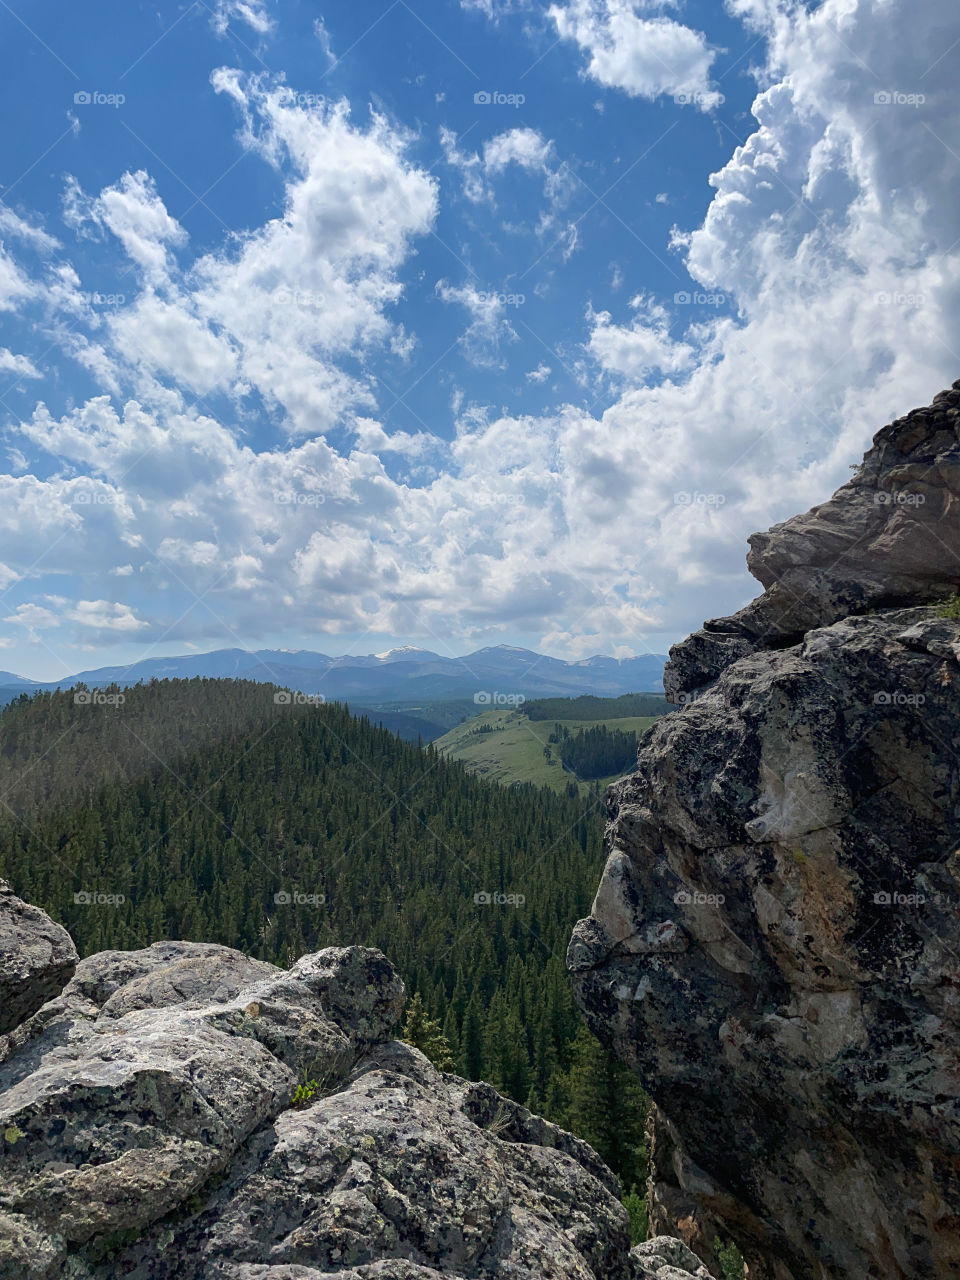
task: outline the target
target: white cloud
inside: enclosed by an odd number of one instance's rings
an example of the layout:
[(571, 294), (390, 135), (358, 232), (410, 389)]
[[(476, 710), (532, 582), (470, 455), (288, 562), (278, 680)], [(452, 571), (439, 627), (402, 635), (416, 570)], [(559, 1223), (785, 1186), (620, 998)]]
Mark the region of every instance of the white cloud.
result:
[(128, 363), (152, 375), (175, 377), (177, 382), (199, 395), (229, 386), (237, 372), (237, 352), (228, 339), (215, 331), (197, 315), (187, 299), (181, 298), (174, 302), (164, 301), (151, 292), (145, 292), (129, 307), (120, 309), (107, 321), (116, 350)]
[(26, 630), (29, 638), (33, 643), (38, 643), (41, 632), (59, 625), (59, 619), (54, 613), (44, 607), (33, 602), (19, 604), (14, 613), (2, 619), (5, 623), (23, 626)]
[[(815, 8), (735, 2), (770, 49), (751, 132), (712, 180), (715, 194), (701, 226), (678, 228), (673, 242), (692, 275), (689, 303), (639, 301), (590, 314), (582, 332), (584, 363), (598, 384), (622, 378), (594, 411), (562, 405), (540, 416), (514, 415), (457, 400), (456, 438), (446, 447), (425, 433), (390, 431), (363, 402), (369, 390), (347, 362), (373, 345), (409, 342), (392, 315), (402, 266), (436, 214), (437, 187), (406, 157), (404, 139), (375, 117), (361, 129), (334, 105), (305, 109), (283, 91), (225, 74), (219, 86), (239, 104), (247, 140), (280, 169), (286, 189), (283, 214), (187, 267), (145, 184), (114, 190), (139, 193), (86, 227), (127, 236), (132, 256), (151, 277), (119, 316), (100, 325), (77, 355), (120, 378), (128, 399), (102, 395), (66, 412), (41, 408), (21, 426), (18, 442), (57, 460), (53, 474), (0, 476), (0, 538), (9, 572), (25, 578), (38, 558), (84, 599), (55, 604), (44, 594), (7, 608), (25, 627), (118, 638), (223, 641), (222, 620), (251, 640), (276, 623), (326, 636), (366, 631), (463, 639), (505, 627), (539, 634), (545, 647), (580, 653), (613, 645), (641, 651), (652, 631), (676, 636), (755, 593), (743, 567), (746, 534), (828, 496), (879, 426), (954, 380), (960, 361), (960, 202), (956, 198), (960, 127), (942, 14), (934, 1), (885, 0), (881, 22), (868, 0), (826, 0)], [(255, 450), (229, 419), (193, 410), (156, 380), (181, 388), (255, 389), (304, 436)], [(465, 309), (473, 357), (495, 361), (513, 333), (508, 305), (474, 283), (439, 285), (439, 302)], [(26, 304), (42, 286), (8, 256), (0, 258), (0, 279)], [(873, 103), (878, 86), (927, 96), (923, 109)], [(553, 169), (554, 155), (500, 139), (490, 159), (522, 154)], [(321, 434), (331, 421), (345, 426), (341, 450)], [(150, 336), (169, 323), (167, 360)], [(436, 468), (414, 480), (396, 473), (413, 465)], [(475, 162), (479, 182), (487, 183), (485, 148)], [(193, 592), (206, 603), (180, 622)], [(78, 286), (63, 276), (58, 285), (67, 301)], [(710, 304), (722, 291), (736, 314)]]
[(337, 60), (332, 48), (331, 39), (324, 22), (323, 17), (316, 19), (314, 23), (314, 33), (320, 43), (324, 55), (330, 64), (335, 64)]
[(103, 600), (89, 601), (80, 599), (74, 607), (66, 611), (64, 616), (82, 626), (96, 631), (130, 633), (139, 631), (148, 625), (145, 621), (136, 618), (131, 608), (125, 604)]
[(0, 234), (15, 237), (35, 250), (44, 254), (48, 254), (60, 247), (58, 241), (43, 230), (17, 214), (4, 203), (0, 208)]
[(492, 21), (497, 22), (504, 16), (530, 7), (530, 0), (460, 0), (460, 7), (467, 11), (472, 11), (481, 13)]
[(104, 189), (99, 197), (92, 199), (86, 196), (73, 178), (68, 179), (64, 200), (64, 220), (78, 230), (84, 230), (87, 223), (98, 229), (108, 230), (119, 240), (130, 259), (138, 264), (149, 276), (164, 277), (170, 269), (170, 250), (183, 245), (187, 239), (185, 230), (169, 215), (150, 176), (143, 170), (124, 174), (119, 184)]
[(454, 133), (443, 126), (440, 131), (440, 138), (446, 164), (459, 170), (462, 176), (464, 195), (473, 203), (478, 204), (485, 201), (495, 205), (495, 180), (503, 175), (510, 166), (514, 165), (528, 173), (542, 176), (546, 207), (538, 222), (538, 231), (542, 233), (552, 226), (557, 211), (565, 204), (577, 183), (565, 164), (555, 164), (556, 145), (532, 127), (516, 127), (493, 136), (483, 144), (482, 153), (461, 151)]
[(525, 376), (528, 381), (538, 384), (543, 383), (550, 375), (552, 371), (551, 366), (541, 363), (533, 370), (527, 372)]
[(483, 161), (486, 173), (496, 175), (501, 173), (512, 163), (530, 171), (542, 173), (548, 172), (548, 163), (553, 151), (553, 143), (543, 138), (538, 131), (528, 127), (519, 127), (497, 135), (484, 144)]
[(457, 303), (466, 308), (472, 320), (460, 340), (464, 352), (471, 363), (481, 367), (503, 366), (501, 348), (503, 344), (518, 342), (518, 335), (506, 317), (506, 307), (514, 304), (508, 300), (523, 296), (504, 292), (478, 290), (471, 281), (462, 286), (454, 286), (445, 281), (439, 281), (435, 289), (444, 303)]
[(215, 30), (222, 35), (228, 30), (231, 20), (243, 22), (259, 35), (265, 35), (273, 29), (273, 21), (270, 15), (269, 0), (217, 0), (216, 7), (212, 19)]
[(669, 333), (669, 318), (665, 309), (646, 297), (632, 300), (632, 305), (639, 313), (629, 326), (615, 325), (609, 312), (588, 313), (592, 326), (588, 347), (592, 356), (605, 371), (619, 375), (634, 383), (642, 383), (651, 372), (676, 373), (689, 368), (695, 353), (689, 344), (674, 340)]
[(14, 373), (17, 377), (38, 378), (42, 376), (40, 372), (28, 357), (12, 353), (5, 347), (0, 347), (0, 372)]
[(171, 251), (185, 248), (185, 232), (166, 210), (146, 173), (129, 174), (93, 199), (69, 184), (64, 215), (80, 232), (111, 232), (144, 272), (145, 290), (108, 316), (109, 350), (82, 337), (72, 337), (72, 353), (114, 391), (136, 370), (140, 397), (154, 399), (163, 384), (174, 383), (199, 396), (219, 391), (241, 398), (255, 391), (291, 432), (308, 434), (329, 429), (354, 410), (373, 408), (372, 390), (365, 376), (347, 371), (338, 363), (382, 344), (408, 354), (415, 340), (385, 313), (402, 295), (397, 273), (414, 238), (429, 231), (437, 208), (436, 181), (404, 160), (407, 138), (375, 114), (365, 130), (352, 125), (346, 104), (299, 97), (285, 87), (223, 69), (212, 77), (215, 89), (232, 97), (241, 111), (244, 143), (285, 173), (284, 213), (181, 271)]
[(554, 4), (547, 10), (561, 38), (573, 41), (589, 56), (585, 74), (604, 86), (622, 89), (630, 95), (652, 99), (664, 94), (679, 96), (707, 111), (722, 99), (710, 83), (710, 69), (715, 56), (704, 35), (664, 15), (664, 11), (673, 8), (672, 0), (569, 0), (564, 4)]

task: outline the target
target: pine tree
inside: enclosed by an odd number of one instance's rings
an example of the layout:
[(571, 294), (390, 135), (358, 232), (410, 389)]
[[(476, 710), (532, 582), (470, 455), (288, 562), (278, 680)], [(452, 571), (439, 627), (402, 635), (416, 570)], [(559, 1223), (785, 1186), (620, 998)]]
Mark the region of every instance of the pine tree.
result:
[(649, 1221), (647, 1205), (645, 1199), (634, 1185), (628, 1194), (623, 1197), (623, 1202), (628, 1211), (630, 1223), (631, 1246), (643, 1242), (648, 1237)]
[(466, 1006), (461, 1037), (458, 1067), (460, 1073), (469, 1079), (478, 1080), (485, 1076), (484, 1042), (484, 1026), (480, 1000), (476, 990), (471, 996)]
[(407, 1010), (407, 1016), (400, 1039), (422, 1051), (436, 1067), (444, 1071), (454, 1071), (455, 1062), (449, 1043), (444, 1035), (440, 1024), (428, 1014), (419, 992), (416, 992), (411, 1000)]
[(648, 1158), (645, 1131), (649, 1100), (636, 1076), (622, 1063), (606, 1050), (586, 1027), (582, 1026), (574, 1039), (572, 1064), (569, 1073), (569, 1120), (574, 1131), (586, 1139), (619, 1175), (624, 1186), (645, 1185)]

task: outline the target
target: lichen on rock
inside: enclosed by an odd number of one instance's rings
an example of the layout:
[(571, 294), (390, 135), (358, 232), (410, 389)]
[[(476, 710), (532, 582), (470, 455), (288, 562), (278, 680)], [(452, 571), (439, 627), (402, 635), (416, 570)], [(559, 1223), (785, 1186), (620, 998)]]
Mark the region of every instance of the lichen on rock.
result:
[(6, 881), (0, 880), (0, 1034), (7, 1032), (21, 1023), (49, 999), (60, 991), (73, 974), (78, 957), (73, 942), (68, 933), (41, 910), (20, 900)]
[[(0, 1280), (316, 1280), (640, 1280), (690, 1280), (688, 1271), (662, 1271), (670, 1252), (641, 1257), (630, 1252), (627, 1217), (614, 1177), (589, 1146), (480, 1084), (442, 1073), (412, 1046), (389, 1039), (403, 1006), (403, 985), (384, 955), (364, 947), (333, 948), (302, 958), (286, 972), (222, 946), (167, 941), (134, 953), (106, 952), (83, 959), (63, 991), (0, 1040)], [(304, 1106), (292, 1106), (298, 1084), (308, 1077), (315, 1084)]]

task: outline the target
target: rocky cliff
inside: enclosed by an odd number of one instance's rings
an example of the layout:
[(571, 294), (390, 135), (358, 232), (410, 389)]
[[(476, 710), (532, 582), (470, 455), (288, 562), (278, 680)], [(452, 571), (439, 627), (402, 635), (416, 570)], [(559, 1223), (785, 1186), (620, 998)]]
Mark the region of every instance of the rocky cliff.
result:
[(105, 952), (77, 962), (69, 938), (40, 911), (21, 902), (6, 888), (0, 899), (3, 1018), (16, 1026), (0, 1040), (0, 1279), (5, 1280), (473, 1280), (491, 1276), (531, 1280), (707, 1280), (707, 1273), (679, 1239), (653, 1240), (631, 1251), (615, 1179), (590, 1147), (481, 1084), (440, 1073), (417, 1050), (389, 1038), (403, 1003), (403, 986), (382, 954), (363, 948), (334, 948), (302, 958), (287, 972), (220, 946), (170, 941), (133, 953)]
[(752, 538), (748, 564), (767, 590), (733, 618), (713, 621), (672, 651), (665, 684), (680, 709), (661, 720), (641, 745), (637, 772), (610, 790), (606, 864), (591, 915), (576, 928), (568, 956), (578, 1000), (593, 1029), (639, 1073), (658, 1106), (653, 1121), (652, 1223), (678, 1232), (712, 1267), (715, 1236), (733, 1236), (749, 1261), (751, 1280), (824, 1280), (843, 1277), (925, 1280), (960, 1275), (960, 928), (960, 624), (930, 602), (953, 596), (960, 585), (960, 387), (960, 382), (930, 405), (881, 430), (855, 477), (819, 508)]

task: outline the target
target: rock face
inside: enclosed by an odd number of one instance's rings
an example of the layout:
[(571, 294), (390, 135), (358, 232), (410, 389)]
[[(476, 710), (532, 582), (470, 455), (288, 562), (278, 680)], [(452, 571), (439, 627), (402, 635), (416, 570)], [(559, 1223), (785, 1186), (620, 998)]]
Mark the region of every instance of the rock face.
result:
[(960, 380), (926, 407), (912, 412), (878, 432), (856, 475), (826, 502), (806, 513), (751, 537), (747, 565), (767, 591), (733, 617), (706, 622), (703, 629), (672, 650), (664, 679), (667, 696), (683, 703), (716, 678), (728, 664), (755, 650), (795, 643), (809, 630), (870, 609), (921, 604), (960, 591)]
[(403, 986), (381, 953), (358, 947), (330, 949), (302, 958), (287, 972), (220, 946), (171, 941), (133, 953), (107, 952), (82, 960), (66, 988), (0, 1041), (0, 1280), (418, 1280), (642, 1280), (689, 1280), (707, 1275), (679, 1240), (650, 1241), (632, 1254), (615, 1178), (588, 1145), (480, 1085), (438, 1072), (418, 1050), (389, 1038), (403, 1004)]
[(7, 1032), (23, 1021), (63, 988), (74, 972), (78, 956), (70, 935), (39, 909), (20, 900), (5, 881), (0, 880), (0, 1034)]
[(568, 954), (578, 1000), (594, 1030), (638, 1072), (658, 1105), (653, 1121), (652, 1227), (677, 1231), (712, 1267), (714, 1237), (733, 1236), (748, 1259), (751, 1280), (938, 1279), (960, 1275), (960, 658), (960, 625), (917, 601), (947, 594), (960, 583), (960, 383), (934, 403), (881, 431), (856, 478), (815, 511), (752, 539), (751, 566), (768, 591), (738, 616), (708, 627), (672, 651), (667, 686), (686, 705), (660, 721), (642, 744), (636, 774), (610, 789), (606, 865), (590, 918), (578, 924)]

